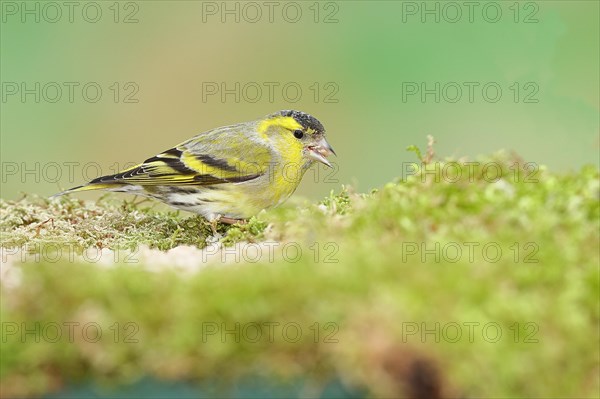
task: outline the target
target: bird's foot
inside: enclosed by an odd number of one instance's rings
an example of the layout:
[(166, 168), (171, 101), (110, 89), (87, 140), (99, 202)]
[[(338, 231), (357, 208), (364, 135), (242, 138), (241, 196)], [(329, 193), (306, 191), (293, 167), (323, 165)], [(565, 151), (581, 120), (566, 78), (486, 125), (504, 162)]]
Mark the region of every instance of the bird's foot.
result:
[(226, 217), (220, 215), (215, 218), (211, 220), (207, 220), (213, 234), (214, 235), (208, 239), (212, 242), (218, 241), (223, 236), (218, 232), (217, 227), (219, 222), (231, 225), (236, 224), (248, 224), (247, 220), (243, 219), (237, 219)]

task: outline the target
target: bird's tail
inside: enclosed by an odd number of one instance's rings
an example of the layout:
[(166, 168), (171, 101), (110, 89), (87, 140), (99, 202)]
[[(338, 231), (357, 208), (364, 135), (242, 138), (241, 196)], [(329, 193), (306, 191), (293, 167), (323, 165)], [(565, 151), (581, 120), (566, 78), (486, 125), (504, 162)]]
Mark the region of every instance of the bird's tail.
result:
[(125, 185), (119, 184), (114, 184), (90, 183), (83, 185), (74, 187), (64, 191), (60, 192), (49, 197), (51, 199), (61, 196), (77, 192), (89, 191), (94, 190), (102, 190), (119, 191)]

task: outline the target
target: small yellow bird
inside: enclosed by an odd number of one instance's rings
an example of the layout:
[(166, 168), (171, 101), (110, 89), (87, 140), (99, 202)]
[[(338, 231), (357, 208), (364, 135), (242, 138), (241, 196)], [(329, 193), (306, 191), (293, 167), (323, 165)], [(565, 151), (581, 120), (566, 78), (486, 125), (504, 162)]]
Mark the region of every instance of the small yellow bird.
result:
[(299, 184), (306, 170), (316, 161), (332, 167), (326, 157), (336, 153), (326, 140), (324, 127), (316, 118), (304, 112), (292, 110), (283, 110), (254, 121), (217, 128), (200, 134), (133, 167), (112, 175), (99, 177), (84, 185), (69, 189), (54, 196), (89, 190), (104, 190), (129, 193), (157, 199), (179, 209), (200, 214), (211, 222), (235, 223), (248, 218), (262, 210), (279, 205), (289, 198)]

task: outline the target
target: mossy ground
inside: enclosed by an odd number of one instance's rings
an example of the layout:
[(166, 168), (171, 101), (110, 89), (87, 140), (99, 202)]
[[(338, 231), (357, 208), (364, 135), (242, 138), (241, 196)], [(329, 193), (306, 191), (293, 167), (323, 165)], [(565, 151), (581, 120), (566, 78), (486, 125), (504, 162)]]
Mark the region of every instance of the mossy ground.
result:
[[(219, 226), (226, 266), (209, 267), (197, 273), (179, 273), (167, 267), (148, 269), (146, 262), (128, 263), (121, 259), (109, 268), (88, 263), (77, 257), (55, 256), (59, 247), (78, 252), (90, 247), (135, 251), (141, 245), (163, 251), (185, 245), (210, 249), (212, 230), (201, 218), (157, 209), (150, 201), (137, 204), (109, 196), (92, 204), (69, 197), (54, 201), (29, 196), (14, 202), (0, 201), (3, 258), (17, 247), (25, 247), (26, 261), (2, 263), (18, 277), (2, 285), (2, 355), (0, 363), (3, 396), (30, 396), (58, 389), (66, 382), (89, 381), (120, 385), (149, 375), (162, 379), (228, 381), (251, 375), (273, 378), (307, 378), (317, 387), (334, 377), (379, 397), (421, 396), (506, 397), (597, 397), (599, 393), (599, 185), (599, 171), (591, 166), (569, 174), (555, 174), (504, 153), (469, 164), (448, 160), (415, 166), (414, 173), (366, 195), (345, 188), (318, 204), (290, 205), (262, 213), (243, 226)], [(104, 334), (94, 343), (98, 328)], [(57, 327), (63, 335), (55, 339)]]

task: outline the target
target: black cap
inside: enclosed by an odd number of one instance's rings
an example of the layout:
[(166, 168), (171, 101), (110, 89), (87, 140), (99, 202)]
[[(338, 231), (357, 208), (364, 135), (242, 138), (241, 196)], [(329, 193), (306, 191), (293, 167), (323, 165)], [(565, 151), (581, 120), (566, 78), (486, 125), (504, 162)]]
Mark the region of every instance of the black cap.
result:
[(312, 116), (308, 114), (301, 111), (293, 110), (282, 110), (275, 114), (287, 117), (292, 117), (301, 125), (306, 129), (312, 130), (316, 133), (320, 133), (321, 134), (325, 133), (325, 129), (321, 122)]

